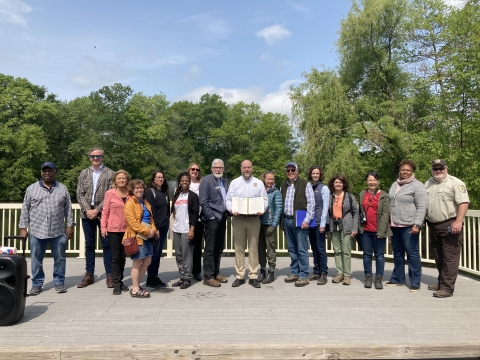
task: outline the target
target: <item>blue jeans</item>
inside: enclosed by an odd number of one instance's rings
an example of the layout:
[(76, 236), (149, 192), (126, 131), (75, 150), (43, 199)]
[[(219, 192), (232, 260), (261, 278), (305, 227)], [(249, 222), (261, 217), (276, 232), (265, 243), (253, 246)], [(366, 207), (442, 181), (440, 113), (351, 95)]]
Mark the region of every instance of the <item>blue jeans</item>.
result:
[(284, 230), (287, 240), (288, 251), (291, 258), (291, 262), (290, 267), (292, 275), (296, 275), (302, 278), (307, 278), (309, 273), (309, 265), (308, 242), (308, 229), (302, 229), (299, 227), (295, 227), (295, 223), (294, 219), (290, 219), (284, 218)]
[(364, 271), (365, 275), (372, 274), (372, 255), (375, 254), (376, 266), (376, 276), (383, 276), (384, 272), (385, 260), (384, 256), (386, 243), (386, 238), (377, 238), (377, 233), (365, 231), (362, 236), (363, 258)]
[(54, 259), (54, 267), (53, 271), (54, 285), (64, 284), (66, 263), (66, 245), (67, 239), (65, 233), (57, 237), (45, 239), (40, 239), (30, 234), (30, 240), (32, 280), (32, 286), (43, 286), (45, 275), (43, 269), (43, 261), (47, 245), (48, 242), (50, 244), (50, 248)]
[(411, 286), (420, 286), (422, 270), (421, 265), (421, 260), (419, 252), (419, 234), (410, 234), (411, 227), (392, 227), (393, 236), (392, 237), (392, 244), (394, 255), (394, 269), (390, 281), (391, 283), (405, 284), (405, 274), (404, 255), (407, 254), (409, 279)]
[[(100, 233), (100, 219), (91, 220), (87, 218), (82, 218), (82, 225), (85, 238), (85, 246), (86, 268), (86, 272), (91, 275), (94, 275), (95, 267), (96, 234), (96, 227)], [(100, 236), (103, 250), (103, 256), (104, 264), (106, 275), (110, 275), (112, 272), (112, 257), (109, 239)]]
[(328, 261), (328, 257), (326, 251), (326, 232), (322, 233), (319, 232), (319, 226), (309, 229), (309, 238), (313, 255), (314, 266), (313, 269), (313, 274), (320, 275), (322, 272), (328, 275), (328, 267), (327, 263)]
[(153, 254), (152, 259), (147, 271), (148, 277), (154, 277), (158, 276), (160, 263), (160, 260), (165, 243), (167, 238), (169, 226), (165, 226), (167, 227), (162, 227), (158, 229), (160, 233), (160, 238), (155, 241)]

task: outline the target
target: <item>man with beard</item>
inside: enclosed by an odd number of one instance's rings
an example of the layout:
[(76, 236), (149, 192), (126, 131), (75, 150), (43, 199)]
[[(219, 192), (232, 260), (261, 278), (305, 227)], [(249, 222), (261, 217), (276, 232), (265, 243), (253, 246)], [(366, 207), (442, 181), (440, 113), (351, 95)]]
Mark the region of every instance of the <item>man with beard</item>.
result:
[(221, 159), (214, 159), (211, 166), (212, 174), (205, 176), (200, 183), (199, 190), (199, 195), (200, 205), (202, 209), (201, 217), (205, 227), (205, 240), (203, 265), (204, 271), (204, 285), (215, 287), (220, 287), (222, 283), (227, 283), (228, 279), (219, 274), (221, 257), (224, 249), (224, 245), (226, 226), (226, 222), (228, 214), (225, 203), (228, 186), (226, 179), (223, 177), (224, 163)]
[(452, 296), (454, 291), (456, 278), (457, 278), (462, 242), (462, 233), (463, 221), (468, 209), (469, 199), (465, 184), (459, 179), (448, 174), (448, 170), (446, 161), (442, 159), (432, 160), (432, 176), (425, 184), (428, 196), (427, 222), (429, 226), (431, 242), (434, 250), (434, 255), (437, 268), (439, 273), (437, 284), (428, 286), (428, 289), (434, 291), (433, 296), (439, 298), (443, 298)]

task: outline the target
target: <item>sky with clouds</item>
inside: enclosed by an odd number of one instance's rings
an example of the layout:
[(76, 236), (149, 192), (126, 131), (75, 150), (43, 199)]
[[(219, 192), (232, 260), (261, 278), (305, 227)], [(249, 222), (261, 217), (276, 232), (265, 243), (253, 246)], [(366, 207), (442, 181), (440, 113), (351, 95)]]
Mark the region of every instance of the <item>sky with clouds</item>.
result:
[(335, 0), (297, 1), (293, 0), (231, 1), (212, 0), (208, 1), (148, 1), (104, 0), (100, 1), (28, 0), (0, 0), (0, 72), (15, 77), (24, 77), (35, 84), (42, 85), (63, 100), (70, 100), (76, 97), (87, 95), (103, 86), (119, 82), (147, 95), (164, 93), (170, 101), (183, 100), (197, 101), (206, 92), (220, 94), (227, 103), (234, 103), (240, 101), (260, 103), (264, 111), (288, 113), (290, 108), (287, 95), (289, 86), (301, 81), (301, 73), (313, 67), (334, 67), (337, 60), (334, 51), (334, 44), (341, 19), (346, 16), (351, 4), (349, 0)]

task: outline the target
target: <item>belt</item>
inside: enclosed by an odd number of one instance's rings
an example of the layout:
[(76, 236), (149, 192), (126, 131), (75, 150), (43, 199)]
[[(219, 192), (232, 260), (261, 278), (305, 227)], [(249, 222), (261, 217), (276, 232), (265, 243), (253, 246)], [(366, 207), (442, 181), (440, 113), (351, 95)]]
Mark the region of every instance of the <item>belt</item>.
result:
[(294, 219), (294, 216), (285, 215), (283, 216), (287, 219)]
[(258, 217), (258, 215), (249, 215), (239, 214), (240, 216), (249, 218), (250, 217)]
[(451, 221), (455, 221), (456, 219), (456, 217), (451, 217), (453, 218), (450, 218), (446, 220), (439, 222), (434, 223), (427, 220), (427, 224), (432, 225), (438, 225)]

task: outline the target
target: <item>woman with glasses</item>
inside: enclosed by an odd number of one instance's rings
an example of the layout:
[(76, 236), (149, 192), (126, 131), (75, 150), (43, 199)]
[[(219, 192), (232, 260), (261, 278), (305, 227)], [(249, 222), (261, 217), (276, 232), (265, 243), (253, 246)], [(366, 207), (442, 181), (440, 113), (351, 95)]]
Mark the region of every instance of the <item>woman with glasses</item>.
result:
[(337, 174), (329, 180), (328, 186), (332, 195), (329, 208), (330, 226), (330, 230), (334, 251), (337, 274), (332, 280), (333, 284), (343, 282), (343, 285), (351, 285), (351, 241), (356, 235), (358, 231), (359, 214), (357, 205), (354, 197), (349, 191), (349, 185), (347, 180), (343, 174)]
[(375, 255), (376, 266), (375, 281), (374, 283), (375, 289), (383, 289), (382, 281), (383, 277), (385, 262), (384, 254), (387, 237), (392, 235), (389, 223), (390, 207), (388, 194), (383, 191), (379, 188), (379, 175), (375, 172), (368, 172), (365, 177), (367, 189), (360, 192), (359, 200), (360, 208), (360, 215), (359, 232), (362, 236), (363, 260), (365, 279), (364, 288), (372, 288), (372, 255)]
[[(201, 281), (202, 279), (201, 273), (202, 265), (201, 259), (202, 255), (203, 237), (204, 227), (199, 215), (197, 223), (195, 226), (193, 244), (194, 244), (193, 259), (193, 267), (192, 272), (193, 278), (197, 281)], [(199, 196), (199, 190), (200, 182), (202, 177), (202, 173), (200, 167), (198, 163), (191, 163), (188, 168), (186, 172), (190, 174), (191, 183), (190, 181), (190, 190)], [(201, 206), (199, 211), (201, 213)]]
[(145, 197), (146, 201), (151, 204), (153, 217), (157, 231), (156, 235), (158, 239), (154, 245), (154, 250), (151, 263), (148, 269), (146, 286), (153, 288), (166, 288), (167, 284), (162, 281), (158, 276), (161, 256), (167, 237), (169, 229), (170, 207), (169, 187), (163, 171), (157, 170), (152, 172), (149, 184), (150, 187), (146, 190)]
[(392, 233), (392, 244), (394, 255), (394, 269), (390, 281), (385, 284), (387, 286), (401, 286), (405, 285), (405, 273), (404, 258), (406, 253), (407, 257), (409, 278), (410, 282), (410, 291), (415, 292), (419, 291), (421, 278), (421, 258), (419, 252), (419, 233), (424, 221), (428, 204), (426, 190), (423, 184), (415, 178), (416, 163), (411, 160), (402, 160), (399, 165), (399, 174), (398, 178), (392, 185), (389, 192), (391, 225)]

